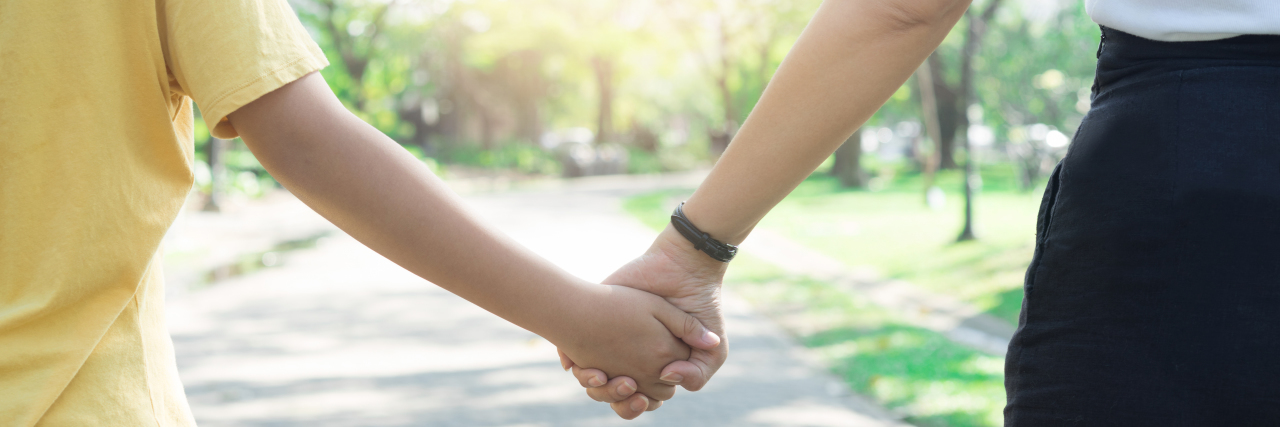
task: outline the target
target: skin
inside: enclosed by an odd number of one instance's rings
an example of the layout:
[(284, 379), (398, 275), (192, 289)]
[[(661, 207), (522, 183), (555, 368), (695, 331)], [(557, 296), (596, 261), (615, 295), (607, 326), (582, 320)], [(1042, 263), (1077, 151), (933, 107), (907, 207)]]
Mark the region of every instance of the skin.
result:
[[(687, 217), (700, 229), (720, 241), (737, 245), (744, 240), (758, 222), (827, 158), (901, 86), (939, 44), (967, 9), (970, 0), (825, 0), (779, 68), (746, 121), (708, 177), (683, 206)], [(604, 282), (628, 286), (658, 294), (699, 319), (721, 337), (725, 337), (719, 306), (720, 288), (726, 266), (700, 253), (669, 225), (646, 253), (621, 269)], [(653, 400), (622, 387), (627, 379), (611, 377), (568, 355), (561, 355), (592, 398), (609, 403), (622, 418), (631, 419), (652, 407)], [(726, 359), (728, 348), (727, 344), (708, 350), (694, 350), (689, 361), (670, 364), (662, 373), (668, 384), (681, 385), (692, 392), (701, 388)]]
[(480, 222), (463, 207), (459, 199), (420, 162), (394, 142), (346, 110), (319, 74), (312, 73), (272, 92), (230, 114), (230, 122), (267, 171), (304, 202), (365, 245), (412, 272), (517, 325), (543, 336), (573, 359), (597, 368), (606, 375), (630, 377), (632, 390), (661, 401), (672, 397), (674, 386), (659, 379), (659, 372), (669, 362), (688, 359), (691, 347), (716, 348), (720, 340), (693, 317), (658, 296), (631, 288), (590, 283), (572, 276)]

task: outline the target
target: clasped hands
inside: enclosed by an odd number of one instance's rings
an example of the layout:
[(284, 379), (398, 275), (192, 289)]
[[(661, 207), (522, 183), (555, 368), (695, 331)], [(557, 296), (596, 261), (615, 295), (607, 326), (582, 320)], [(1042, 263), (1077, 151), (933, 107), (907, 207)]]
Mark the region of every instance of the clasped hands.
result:
[(574, 335), (552, 340), (557, 345), (563, 367), (571, 370), (592, 399), (610, 404), (612, 409), (623, 419), (634, 419), (644, 412), (656, 409), (673, 396), (677, 385), (692, 391), (700, 390), (726, 360), (728, 351), (720, 308), (721, 284), (727, 265), (700, 252), (669, 226), (645, 253), (606, 278), (597, 292), (599, 298), (588, 318), (600, 320), (591, 325), (577, 325)]

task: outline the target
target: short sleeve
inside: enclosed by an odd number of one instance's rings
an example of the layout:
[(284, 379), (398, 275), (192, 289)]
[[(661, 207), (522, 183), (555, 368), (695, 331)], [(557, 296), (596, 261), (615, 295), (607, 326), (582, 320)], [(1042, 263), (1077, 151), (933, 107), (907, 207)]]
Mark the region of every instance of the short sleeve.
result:
[(309, 35), (285, 0), (166, 0), (164, 4), (167, 65), (183, 91), (200, 107), (204, 120), (214, 136), (226, 139), (239, 136), (225, 116), (237, 109), (282, 86), (328, 65), (323, 53)]

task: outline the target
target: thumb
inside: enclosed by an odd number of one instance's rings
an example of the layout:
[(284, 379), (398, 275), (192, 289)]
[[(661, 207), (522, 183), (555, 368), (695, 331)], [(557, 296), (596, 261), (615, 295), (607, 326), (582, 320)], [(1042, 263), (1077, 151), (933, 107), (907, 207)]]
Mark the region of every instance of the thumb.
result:
[(721, 342), (720, 337), (708, 329), (696, 318), (672, 305), (664, 303), (664, 307), (660, 308), (653, 313), (654, 317), (666, 326), (669, 331), (691, 347), (706, 350), (715, 349)]
[(563, 369), (567, 371), (571, 368), (575, 366), (575, 363), (562, 351), (557, 348), (557, 352)]

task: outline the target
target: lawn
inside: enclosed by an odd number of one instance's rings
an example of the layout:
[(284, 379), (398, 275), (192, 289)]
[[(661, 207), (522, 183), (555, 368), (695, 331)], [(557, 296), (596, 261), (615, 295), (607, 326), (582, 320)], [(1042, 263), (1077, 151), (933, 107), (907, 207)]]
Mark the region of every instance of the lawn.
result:
[[(986, 179), (976, 207), (977, 241), (954, 243), (961, 224), (962, 195), (949, 191), (945, 208), (934, 210), (925, 206), (919, 175), (882, 176), (878, 191), (844, 190), (828, 176), (816, 175), (807, 180), (759, 224), (853, 266), (873, 267), (886, 277), (905, 280), (931, 291), (953, 295), (1014, 323), (1021, 304), (1021, 280), (1033, 249), (1035, 219), (1043, 186), (1028, 192), (1017, 190), (1011, 170), (996, 165), (982, 170)], [(856, 295), (810, 278), (793, 276), (744, 252), (730, 269), (726, 284), (796, 335), (801, 342), (817, 351), (829, 366), (854, 389), (905, 415), (909, 422), (929, 426), (1001, 426), (1004, 401), (1002, 359), (951, 342), (938, 333), (910, 325), (897, 316)], [(628, 199), (623, 207), (653, 228), (665, 227), (671, 206), (690, 194), (690, 189), (645, 194)], [(947, 173), (939, 177), (939, 186), (958, 189), (959, 173)]]
[[(979, 240), (955, 244), (962, 222), (963, 197), (959, 192), (948, 192), (945, 206), (937, 211), (926, 206), (918, 174), (894, 177), (881, 191), (845, 190), (832, 177), (816, 174), (804, 182), (760, 223), (759, 227), (772, 230), (853, 266), (872, 267), (885, 277), (907, 281), (929, 290), (955, 296), (1014, 324), (1021, 306), (1023, 277), (1034, 248), (1035, 221), (1043, 185), (1031, 191), (1019, 191), (1014, 184), (1012, 173), (999, 164), (983, 169), (984, 185), (975, 205), (975, 225)], [(692, 192), (686, 189), (652, 193), (630, 198), (624, 208), (653, 228), (664, 226), (672, 206)], [(940, 176), (939, 183), (944, 188), (959, 188), (959, 173), (951, 172)]]
[(952, 342), (939, 333), (908, 324), (895, 315), (854, 294), (839, 290), (829, 284), (802, 277), (790, 276), (769, 264), (744, 254), (731, 270), (726, 285), (795, 335), (800, 342), (816, 351), (826, 364), (855, 391), (871, 397), (904, 416), (906, 421), (923, 426), (986, 427), (1002, 425), (1002, 411), (1005, 397), (1003, 387), (1003, 359)]

